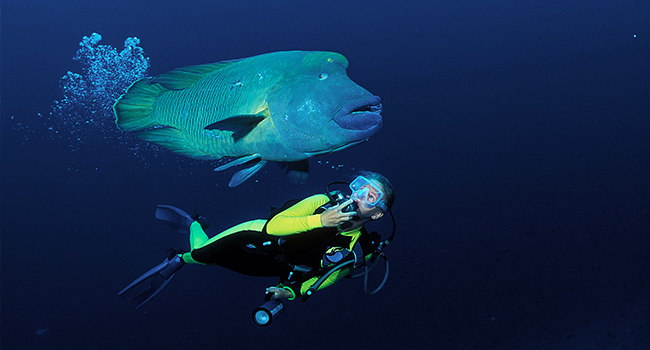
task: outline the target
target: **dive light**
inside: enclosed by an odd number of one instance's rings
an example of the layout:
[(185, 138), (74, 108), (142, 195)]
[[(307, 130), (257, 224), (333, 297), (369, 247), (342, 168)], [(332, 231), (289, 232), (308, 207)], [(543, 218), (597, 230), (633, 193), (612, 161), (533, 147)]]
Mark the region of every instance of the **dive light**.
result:
[(253, 311), (252, 316), (253, 322), (259, 326), (265, 327), (269, 325), (274, 319), (278, 317), (284, 313), (285, 307), (281, 300), (277, 299), (270, 299), (270, 295), (268, 293), (267, 296), (268, 300), (263, 304), (257, 308)]

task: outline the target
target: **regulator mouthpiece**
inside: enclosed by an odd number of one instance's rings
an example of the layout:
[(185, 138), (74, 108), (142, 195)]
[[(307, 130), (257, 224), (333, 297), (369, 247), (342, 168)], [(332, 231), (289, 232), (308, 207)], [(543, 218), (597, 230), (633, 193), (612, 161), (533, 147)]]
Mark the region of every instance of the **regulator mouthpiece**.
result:
[[(333, 195), (337, 205), (339, 205), (346, 201), (350, 199), (350, 195), (346, 195), (339, 191), (336, 191)], [(355, 202), (352, 202), (352, 203), (345, 207), (340, 210), (343, 212), (348, 212), (355, 211), (359, 208)]]

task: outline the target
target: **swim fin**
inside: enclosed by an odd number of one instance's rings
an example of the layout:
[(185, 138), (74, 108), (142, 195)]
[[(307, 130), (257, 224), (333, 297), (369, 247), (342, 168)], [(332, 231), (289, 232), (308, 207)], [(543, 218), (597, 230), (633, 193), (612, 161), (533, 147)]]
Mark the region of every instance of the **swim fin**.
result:
[(158, 205), (155, 213), (155, 217), (160, 220), (164, 221), (166, 225), (170, 227), (180, 234), (189, 235), (190, 231), (189, 228), (193, 221), (195, 221), (189, 214), (178, 208), (172, 206), (166, 205)]
[(174, 252), (167, 258), (163, 262), (142, 275), (117, 294), (130, 300), (137, 304), (136, 309), (142, 306), (160, 292), (167, 284), (175, 274), (185, 264), (179, 255)]

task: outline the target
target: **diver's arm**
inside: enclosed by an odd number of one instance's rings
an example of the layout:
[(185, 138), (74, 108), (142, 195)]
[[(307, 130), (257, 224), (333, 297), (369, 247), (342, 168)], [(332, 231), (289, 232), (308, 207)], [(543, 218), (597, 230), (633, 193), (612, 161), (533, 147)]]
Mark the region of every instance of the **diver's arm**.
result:
[(342, 210), (354, 201), (350, 199), (340, 204), (333, 206), (322, 212), (320, 216), (322, 225), (324, 227), (336, 227), (352, 219), (356, 215), (356, 211), (344, 212)]
[(329, 201), (328, 196), (321, 194), (317, 194), (309, 197), (303, 200), (274, 216), (268, 223), (266, 229), (268, 234), (273, 235), (280, 236), (296, 234), (314, 229), (323, 227), (321, 221), (320, 214), (313, 214), (315, 210)]
[(297, 234), (308, 231), (312, 229), (324, 227), (336, 227), (352, 219), (357, 212), (343, 212), (342, 209), (352, 203), (352, 199), (338, 205), (329, 208), (320, 214), (313, 214), (315, 210), (329, 201), (326, 195), (315, 195), (303, 200), (273, 217), (267, 224), (267, 234), (279, 236)]

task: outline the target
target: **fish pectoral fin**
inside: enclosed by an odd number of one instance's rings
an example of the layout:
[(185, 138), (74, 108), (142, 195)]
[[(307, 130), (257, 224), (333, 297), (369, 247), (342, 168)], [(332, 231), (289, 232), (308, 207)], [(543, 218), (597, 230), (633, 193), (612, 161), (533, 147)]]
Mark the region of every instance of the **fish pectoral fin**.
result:
[(233, 175), (229, 183), (229, 187), (233, 188), (239, 185), (245, 181), (261, 169), (268, 161), (260, 160), (257, 162), (252, 164), (251, 166), (238, 171)]
[(216, 171), (220, 171), (236, 166), (244, 164), (250, 162), (254, 161), (257, 162), (261, 161), (261, 156), (258, 154), (253, 154), (255, 155), (251, 155), (238, 158), (232, 161), (218, 167), (213, 170)]
[(221, 171), (233, 167), (233, 166), (244, 165), (246, 164), (245, 168), (238, 171), (233, 175), (229, 183), (229, 187), (235, 187), (239, 185), (245, 181), (258, 171), (265, 165), (266, 165), (267, 161), (261, 159), (261, 156), (258, 154), (242, 157), (223, 165), (218, 167), (213, 170), (216, 171)]
[(231, 61), (225, 61), (214, 63), (190, 66), (176, 69), (159, 75), (148, 81), (148, 84), (152, 84), (156, 83), (161, 85), (165, 88), (171, 90), (182, 90), (191, 87), (199, 80), (207, 75), (211, 74), (240, 60), (233, 60)]
[(251, 115), (241, 115), (230, 117), (220, 121), (211, 124), (205, 127), (206, 130), (215, 130), (231, 131), (233, 132), (232, 136), (235, 142), (250, 133), (260, 122), (266, 118), (266, 116), (262, 114), (253, 114)]
[(285, 173), (290, 182), (296, 184), (302, 184), (306, 183), (309, 173), (309, 163), (307, 159), (301, 161), (295, 162), (280, 163), (280, 166), (285, 169)]

